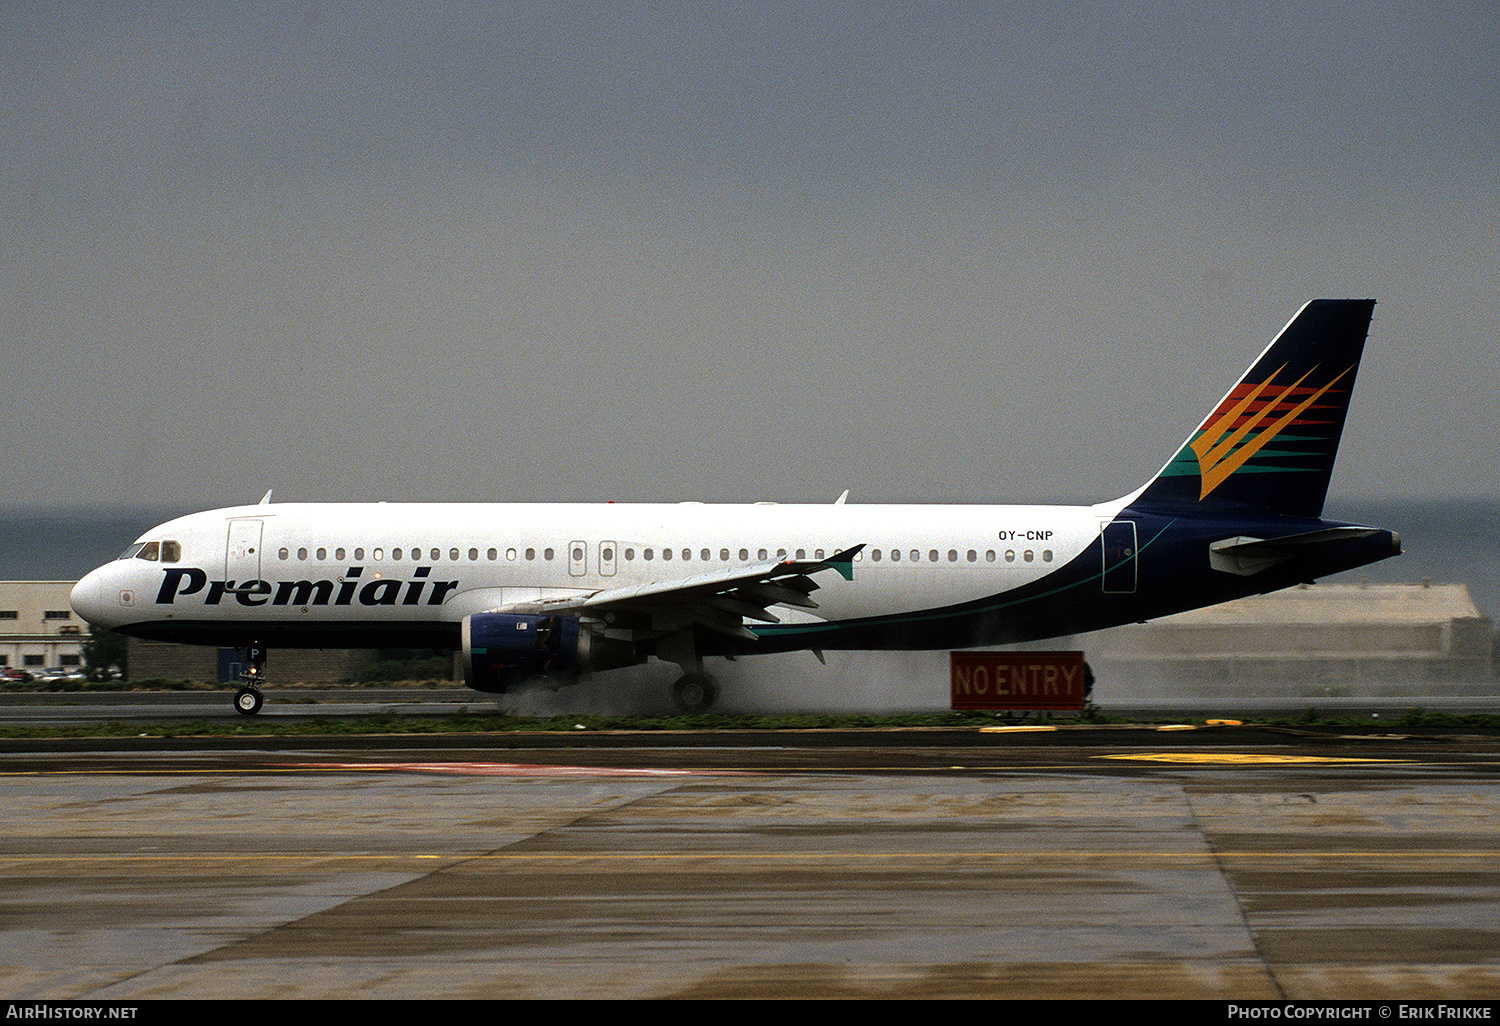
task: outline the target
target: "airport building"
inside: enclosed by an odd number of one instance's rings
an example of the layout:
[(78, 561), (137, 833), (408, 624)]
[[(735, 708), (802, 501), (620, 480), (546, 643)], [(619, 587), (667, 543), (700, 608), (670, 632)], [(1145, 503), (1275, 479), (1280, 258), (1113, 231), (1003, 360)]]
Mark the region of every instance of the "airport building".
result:
[(0, 581), (0, 668), (18, 668), (34, 674), (55, 668), (75, 669), (83, 666), (83, 644), (89, 629), (71, 610), (69, 598), (74, 581)]

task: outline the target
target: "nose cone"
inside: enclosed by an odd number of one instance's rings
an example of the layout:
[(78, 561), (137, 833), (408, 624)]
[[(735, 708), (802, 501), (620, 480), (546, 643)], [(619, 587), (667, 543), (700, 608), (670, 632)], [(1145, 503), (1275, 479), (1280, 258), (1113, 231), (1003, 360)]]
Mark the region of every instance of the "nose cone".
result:
[(70, 604), (78, 616), (92, 625), (107, 627), (113, 626), (119, 619), (119, 596), (114, 594), (106, 578), (108, 567), (93, 570), (76, 584), (70, 593)]

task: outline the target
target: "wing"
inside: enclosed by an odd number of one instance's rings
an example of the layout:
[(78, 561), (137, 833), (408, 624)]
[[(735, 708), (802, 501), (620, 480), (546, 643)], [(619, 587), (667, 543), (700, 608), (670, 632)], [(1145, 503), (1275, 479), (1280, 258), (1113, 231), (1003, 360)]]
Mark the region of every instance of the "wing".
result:
[(820, 587), (810, 575), (826, 570), (835, 570), (846, 580), (852, 580), (854, 556), (864, 547), (862, 543), (822, 560), (793, 560), (740, 566), (704, 574), (594, 592), (509, 603), (491, 611), (516, 614), (573, 615), (602, 622), (606, 628), (635, 631), (668, 632), (695, 626), (720, 634), (753, 641), (757, 637), (743, 624), (746, 619), (767, 623), (781, 622), (769, 609), (781, 604), (811, 611), (818, 605), (809, 595)]

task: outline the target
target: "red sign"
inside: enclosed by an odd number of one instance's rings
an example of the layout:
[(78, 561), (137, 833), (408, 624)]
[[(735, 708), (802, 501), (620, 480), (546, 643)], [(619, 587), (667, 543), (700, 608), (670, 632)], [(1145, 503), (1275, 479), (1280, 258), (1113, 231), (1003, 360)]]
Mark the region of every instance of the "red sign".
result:
[(954, 651), (950, 653), (951, 707), (956, 710), (976, 709), (997, 710), (1049, 710), (1082, 711), (1085, 700), (1085, 665), (1082, 651), (1031, 651), (997, 652)]

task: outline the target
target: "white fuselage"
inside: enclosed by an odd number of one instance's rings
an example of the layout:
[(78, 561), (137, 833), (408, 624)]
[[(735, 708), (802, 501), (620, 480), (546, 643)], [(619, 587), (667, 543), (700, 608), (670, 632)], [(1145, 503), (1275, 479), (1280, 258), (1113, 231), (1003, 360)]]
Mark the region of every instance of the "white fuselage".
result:
[(358, 620), (368, 624), (456, 623), (469, 615), (521, 601), (679, 579), (769, 561), (818, 559), (862, 543), (852, 581), (819, 589), (815, 612), (777, 609), (783, 620), (835, 621), (947, 606), (1009, 591), (1057, 570), (1085, 549), (1126, 500), (1091, 507), (906, 505), (512, 504), (264, 504), (197, 513), (165, 523), (139, 538), (148, 548), (89, 573), (74, 592), (74, 604), (91, 624), (131, 628), (156, 620), (155, 636), (170, 637), (172, 621), (192, 623), (198, 641), (209, 624), (252, 621), (269, 626)]

